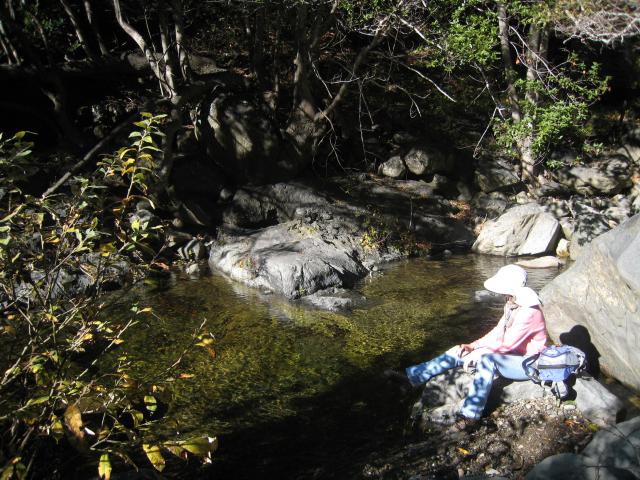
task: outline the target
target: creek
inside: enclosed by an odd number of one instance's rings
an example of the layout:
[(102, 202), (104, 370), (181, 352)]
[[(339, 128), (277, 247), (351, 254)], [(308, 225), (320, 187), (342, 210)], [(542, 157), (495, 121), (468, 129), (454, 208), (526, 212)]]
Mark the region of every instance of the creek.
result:
[[(161, 284), (140, 286), (121, 296), (111, 314), (125, 316), (133, 303), (153, 308), (153, 315), (138, 315), (141, 320), (126, 333), (125, 342), (107, 360), (107, 364), (124, 355), (132, 364), (135, 377), (143, 379), (144, 387), (160, 386), (158, 397), (167, 412), (153, 427), (153, 435), (187, 437), (205, 434), (219, 437), (220, 447), (205, 474), (207, 478), (357, 478), (372, 452), (381, 452), (405, 442), (410, 429), (407, 420), (410, 407), (420, 394), (416, 391), (403, 395), (383, 378), (385, 368), (401, 368), (429, 358), (454, 344), (475, 339), (494, 325), (501, 313), (501, 300), (476, 302), (475, 292), (482, 289), (482, 283), (509, 259), (468, 254), (442, 260), (414, 259), (388, 265), (356, 284), (356, 290), (367, 298), (366, 303), (348, 313), (332, 313), (318, 310), (253, 290), (214, 274), (197, 279), (175, 278)], [(555, 269), (529, 270), (529, 285), (537, 291), (559, 273)], [(193, 334), (206, 318), (204, 330), (213, 341), (209, 349), (193, 345)], [(181, 464), (170, 463), (164, 473), (180, 475)], [(167, 369), (181, 356), (181, 361), (172, 371)]]

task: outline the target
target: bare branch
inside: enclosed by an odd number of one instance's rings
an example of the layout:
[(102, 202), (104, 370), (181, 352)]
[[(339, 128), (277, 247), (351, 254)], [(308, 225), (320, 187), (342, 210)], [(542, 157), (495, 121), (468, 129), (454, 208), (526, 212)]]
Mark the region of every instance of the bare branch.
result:
[(559, 20), (555, 27), (556, 31), (566, 37), (566, 41), (573, 39), (596, 42), (606, 45), (612, 45), (623, 42), (631, 38), (640, 36), (640, 4), (635, 0), (562, 0), (557, 7)]

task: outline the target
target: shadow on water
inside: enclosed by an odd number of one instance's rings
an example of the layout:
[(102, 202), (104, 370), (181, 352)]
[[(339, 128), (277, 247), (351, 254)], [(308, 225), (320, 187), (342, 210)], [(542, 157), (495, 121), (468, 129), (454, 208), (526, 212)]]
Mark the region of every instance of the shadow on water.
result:
[[(133, 301), (153, 307), (156, 315), (132, 329), (123, 347), (113, 357), (128, 354), (136, 375), (147, 384), (160, 384), (166, 389), (162, 399), (168, 406), (170, 421), (155, 424), (153, 434), (162, 438), (179, 432), (184, 437), (206, 434), (219, 436), (220, 447), (211, 466), (188, 474), (188, 478), (351, 478), (359, 476), (370, 452), (381, 451), (404, 444), (410, 405), (418, 398), (418, 391), (402, 395), (397, 386), (388, 383), (381, 374), (387, 368), (400, 369), (435, 355), (453, 344), (474, 339), (492, 327), (501, 313), (501, 300), (476, 302), (473, 293), (482, 288), (482, 282), (507, 261), (503, 258), (468, 255), (441, 261), (421, 259), (393, 264), (355, 286), (368, 299), (365, 305), (345, 315), (314, 310), (274, 296), (266, 296), (215, 275), (196, 280), (181, 280), (166, 289), (142, 289), (122, 298), (121, 307), (123, 313)], [(205, 317), (207, 333), (214, 339), (213, 355), (198, 347), (191, 348), (173, 373), (164, 373), (192, 340), (192, 334)], [(557, 271), (530, 271), (530, 285), (538, 291)], [(165, 474), (187, 478), (182, 464), (169, 464)]]

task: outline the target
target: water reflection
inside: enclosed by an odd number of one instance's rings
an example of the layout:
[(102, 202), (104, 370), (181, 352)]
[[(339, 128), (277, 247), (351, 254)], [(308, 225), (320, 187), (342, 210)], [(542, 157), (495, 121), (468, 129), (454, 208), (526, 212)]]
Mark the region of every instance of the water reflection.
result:
[[(349, 313), (339, 314), (320, 311), (242, 286), (217, 274), (198, 279), (178, 279), (160, 287), (134, 290), (120, 300), (120, 312), (126, 312), (133, 301), (153, 307), (155, 315), (132, 329), (117, 356), (125, 352), (134, 363), (137, 375), (151, 384), (164, 386), (170, 415), (177, 423), (158, 423), (155, 434), (215, 434), (221, 436), (221, 452), (211, 474), (229, 474), (236, 478), (275, 475), (285, 478), (306, 477), (321, 468), (321, 478), (344, 478), (345, 470), (353, 467), (355, 451), (370, 452), (374, 444), (400, 440), (409, 399), (398, 400), (379, 375), (384, 368), (412, 365), (456, 343), (472, 340), (493, 326), (501, 312), (501, 298), (496, 302), (475, 302), (475, 290), (509, 260), (498, 257), (466, 255), (439, 261), (419, 259), (389, 265), (355, 286), (369, 301)], [(212, 352), (193, 345), (193, 333), (206, 318), (205, 331), (213, 338)], [(557, 274), (555, 270), (529, 270), (529, 285), (538, 290)], [(174, 371), (166, 371), (186, 349), (187, 353)], [(291, 455), (302, 459), (291, 463)]]

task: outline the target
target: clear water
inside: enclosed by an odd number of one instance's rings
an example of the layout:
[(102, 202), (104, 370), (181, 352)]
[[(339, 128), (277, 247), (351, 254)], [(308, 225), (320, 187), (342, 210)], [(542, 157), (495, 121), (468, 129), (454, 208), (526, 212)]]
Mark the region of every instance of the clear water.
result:
[[(416, 259), (391, 265), (360, 282), (356, 289), (368, 299), (363, 306), (347, 314), (328, 313), (292, 303), (273, 295), (264, 295), (214, 274), (196, 280), (176, 279), (164, 285), (139, 288), (122, 297), (112, 315), (123, 315), (134, 301), (153, 308), (154, 314), (132, 328), (116, 355), (126, 354), (134, 363), (136, 376), (144, 379), (146, 388), (156, 385), (165, 390), (158, 395), (169, 411), (154, 427), (155, 436), (208, 434), (218, 436), (221, 445), (211, 468), (197, 475), (214, 478), (355, 478), (370, 452), (403, 443), (408, 410), (418, 393), (403, 396), (380, 375), (385, 368), (402, 368), (430, 357), (457, 343), (473, 340), (493, 326), (501, 313), (501, 298), (494, 302), (475, 302), (474, 293), (482, 288), (482, 281), (508, 262), (503, 258), (468, 255), (441, 260)], [(556, 269), (530, 270), (529, 285), (538, 290), (558, 273)], [(193, 345), (193, 334), (206, 318), (205, 330), (214, 340), (210, 350)], [(168, 369), (185, 351), (181, 361), (175, 369)]]

